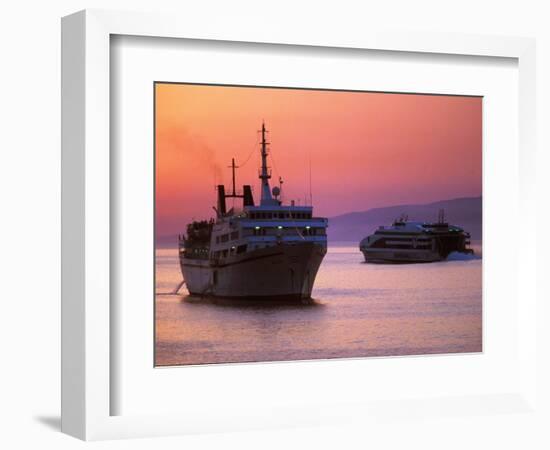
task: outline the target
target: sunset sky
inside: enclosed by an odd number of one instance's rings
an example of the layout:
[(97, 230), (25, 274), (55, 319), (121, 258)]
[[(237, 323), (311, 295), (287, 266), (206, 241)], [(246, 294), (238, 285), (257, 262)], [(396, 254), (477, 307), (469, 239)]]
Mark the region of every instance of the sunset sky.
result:
[(258, 169), (260, 164), (259, 131), (263, 119), (268, 130), (271, 154), (268, 160), (273, 170), (272, 187), (280, 175), (283, 179), (283, 199), (286, 203), (293, 199), (302, 204), (309, 195), (309, 168), (311, 163), (313, 207), (315, 215), (329, 217), (345, 213), (398, 204), (423, 203), (460, 197), (482, 195), (482, 99), (478, 97), (463, 97), (355, 92), (165, 84), (157, 83), (155, 87), (156, 115), (156, 218), (157, 236), (180, 234), (190, 220), (212, 218), (216, 198), (214, 186), (223, 183), (229, 188), (231, 181), (231, 157), (243, 168), (237, 169), (237, 186), (253, 184), (254, 200), (259, 201)]

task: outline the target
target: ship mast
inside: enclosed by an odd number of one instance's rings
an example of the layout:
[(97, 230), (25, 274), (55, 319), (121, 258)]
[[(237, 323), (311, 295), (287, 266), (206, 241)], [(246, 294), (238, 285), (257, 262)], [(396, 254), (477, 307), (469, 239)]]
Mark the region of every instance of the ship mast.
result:
[(271, 178), (271, 174), (268, 169), (267, 164), (267, 158), (268, 152), (267, 147), (269, 144), (266, 140), (266, 132), (265, 123), (263, 121), (262, 124), (261, 134), (262, 132), (261, 149), (262, 164), (259, 177), (261, 180), (261, 205), (275, 205), (279, 203), (273, 199), (272, 194), (270, 189), (269, 180)]
[(235, 165), (235, 160), (236, 159), (232, 158), (232, 165), (227, 167), (232, 169), (232, 195), (233, 197), (237, 197), (236, 189), (235, 176), (235, 169), (239, 168), (240, 167)]

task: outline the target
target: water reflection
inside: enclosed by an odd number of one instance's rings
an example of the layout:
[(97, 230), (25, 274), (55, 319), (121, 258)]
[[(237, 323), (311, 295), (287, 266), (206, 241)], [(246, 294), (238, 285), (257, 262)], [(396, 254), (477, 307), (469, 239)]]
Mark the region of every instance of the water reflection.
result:
[(271, 309), (276, 310), (306, 310), (325, 307), (325, 305), (320, 301), (316, 299), (305, 299), (301, 301), (290, 299), (266, 298), (232, 298), (185, 295), (181, 297), (181, 302), (192, 305), (212, 305), (217, 307), (250, 310), (267, 310)]

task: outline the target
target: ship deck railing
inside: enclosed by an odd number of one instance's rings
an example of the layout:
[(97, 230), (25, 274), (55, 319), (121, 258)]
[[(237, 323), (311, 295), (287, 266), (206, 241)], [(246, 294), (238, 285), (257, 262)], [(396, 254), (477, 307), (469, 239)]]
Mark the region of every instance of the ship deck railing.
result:
[(305, 236), (295, 235), (278, 236), (274, 235), (267, 235), (265, 236), (249, 236), (245, 238), (246, 242), (249, 244), (258, 243), (281, 242), (286, 242), (284, 243), (293, 242), (299, 243), (302, 242), (313, 242), (324, 243), (328, 240), (326, 235), (309, 235)]
[(271, 228), (281, 226), (287, 228), (303, 228), (307, 227), (316, 228), (323, 228), (327, 227), (327, 219), (296, 219), (292, 220), (286, 219), (267, 219), (263, 220), (253, 219), (241, 219), (240, 224), (245, 228), (253, 228), (258, 226), (260, 227)]

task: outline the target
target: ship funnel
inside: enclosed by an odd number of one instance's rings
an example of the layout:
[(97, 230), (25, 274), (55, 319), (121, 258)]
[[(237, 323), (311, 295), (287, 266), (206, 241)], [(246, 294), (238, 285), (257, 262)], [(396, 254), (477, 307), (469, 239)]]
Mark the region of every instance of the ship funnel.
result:
[(250, 185), (244, 185), (243, 188), (243, 206), (254, 206), (254, 202), (253, 197), (252, 190)]
[(222, 216), (226, 214), (226, 200), (225, 189), (224, 185), (218, 185), (217, 190), (218, 191), (218, 195), (217, 210), (219, 215)]

